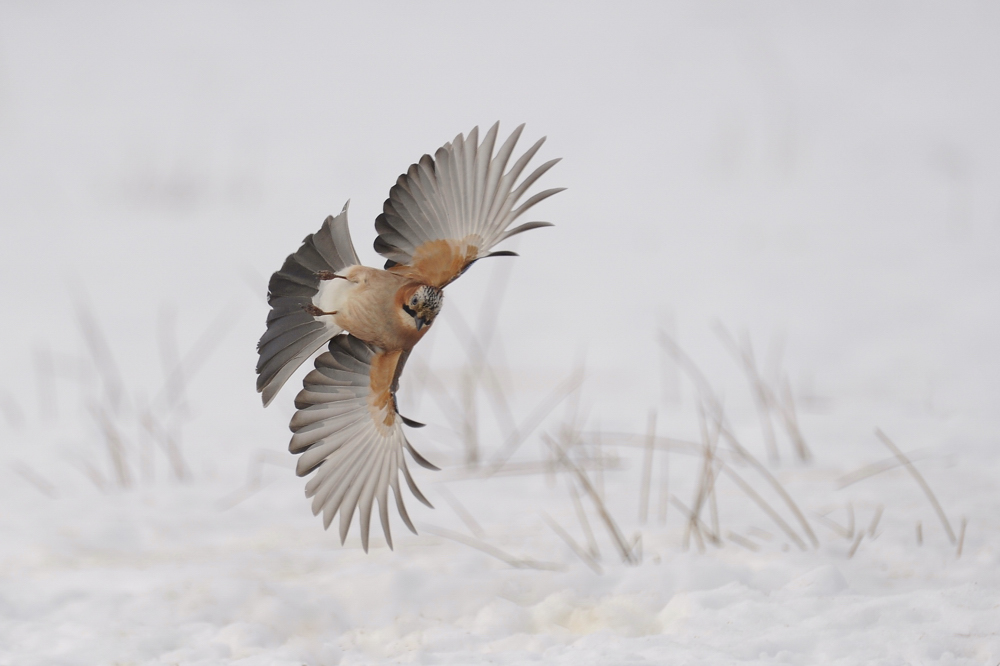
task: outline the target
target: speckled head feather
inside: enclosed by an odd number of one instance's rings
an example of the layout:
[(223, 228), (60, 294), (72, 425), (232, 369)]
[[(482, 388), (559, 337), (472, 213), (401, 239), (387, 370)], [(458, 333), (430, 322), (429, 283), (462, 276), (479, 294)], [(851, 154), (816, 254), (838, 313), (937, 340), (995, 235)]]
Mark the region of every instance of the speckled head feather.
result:
[(413, 313), (414, 318), (421, 321), (417, 328), (431, 325), (436, 317), (439, 313), (443, 304), (443, 290), (427, 285), (421, 285), (409, 300), (408, 307)]

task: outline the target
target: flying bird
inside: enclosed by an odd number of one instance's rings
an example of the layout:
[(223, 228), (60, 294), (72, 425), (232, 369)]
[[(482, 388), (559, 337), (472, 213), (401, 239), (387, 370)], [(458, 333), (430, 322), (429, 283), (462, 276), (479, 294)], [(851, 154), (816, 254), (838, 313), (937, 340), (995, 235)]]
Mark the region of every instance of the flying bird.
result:
[(339, 511), (341, 543), (345, 540), (356, 508), (359, 512), (362, 544), (367, 553), (371, 512), (376, 501), (386, 543), (392, 548), (387, 493), (391, 487), (400, 518), (416, 534), (403, 502), (399, 481), (400, 471), (414, 497), (431, 507), (413, 481), (403, 454), (404, 448), (419, 465), (437, 470), (409, 444), (402, 427), (422, 425), (399, 414), (395, 395), (407, 357), (433, 324), (443, 305), (443, 289), (481, 258), (514, 255), (511, 251), (491, 251), (502, 240), (531, 229), (552, 225), (546, 222), (527, 222), (511, 228), (512, 223), (533, 206), (565, 188), (542, 190), (518, 204), (531, 186), (559, 160), (548, 161), (517, 182), (545, 140), (544, 136), (507, 168), (524, 125), (518, 126), (494, 155), (499, 122), (488, 131), (480, 144), (477, 127), (422, 158), (397, 179), (376, 221), (374, 249), (386, 259), (384, 270), (361, 265), (350, 237), (346, 204), (339, 215), (327, 217), (319, 231), (309, 235), (269, 281), (267, 329), (258, 343), (257, 386), (266, 407), (295, 370), (325, 344), (328, 350), (318, 356), (295, 401), (290, 452), (300, 455), (296, 469), (298, 476), (314, 475), (305, 485), (314, 515), (322, 512), (325, 529)]

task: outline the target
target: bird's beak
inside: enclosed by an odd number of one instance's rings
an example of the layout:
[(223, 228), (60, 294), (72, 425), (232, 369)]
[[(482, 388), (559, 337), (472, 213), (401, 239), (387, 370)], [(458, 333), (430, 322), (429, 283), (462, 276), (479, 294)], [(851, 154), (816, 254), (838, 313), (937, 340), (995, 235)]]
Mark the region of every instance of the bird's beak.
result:
[(415, 324), (418, 331), (420, 331), (425, 324), (425, 322), (424, 318), (420, 317), (416, 317), (415, 320)]

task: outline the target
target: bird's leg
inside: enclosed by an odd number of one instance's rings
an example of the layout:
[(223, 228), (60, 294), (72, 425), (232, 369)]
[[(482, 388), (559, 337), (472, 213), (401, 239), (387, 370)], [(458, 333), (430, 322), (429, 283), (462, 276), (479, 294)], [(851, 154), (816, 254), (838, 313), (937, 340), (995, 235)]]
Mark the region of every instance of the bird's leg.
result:
[(316, 277), (317, 277), (322, 281), (327, 280), (331, 280), (339, 278), (342, 279), (349, 279), (345, 276), (339, 275), (331, 271), (324, 270), (320, 270), (315, 273)]
[(312, 304), (309, 304), (302, 307), (309, 314), (315, 317), (323, 316), (336, 315), (337, 311), (330, 312), (324, 311)]

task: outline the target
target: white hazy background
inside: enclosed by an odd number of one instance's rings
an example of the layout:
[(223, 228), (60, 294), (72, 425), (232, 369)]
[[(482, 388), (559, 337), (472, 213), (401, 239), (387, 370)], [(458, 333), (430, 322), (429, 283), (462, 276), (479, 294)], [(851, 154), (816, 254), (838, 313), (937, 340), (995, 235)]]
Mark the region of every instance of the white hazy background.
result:
[[(1000, 658), (1000, 519), (1000, 344), (1000, 6), (995, 3), (235, 3), (6, 3), (0, 2), (0, 271), (4, 287), (0, 349), (0, 664), (195, 663), (587, 663), (996, 663)], [(564, 487), (539, 475), (452, 484), (447, 491), (481, 521), (486, 542), (563, 570), (521, 569), (445, 538), (409, 535), (395, 518), (396, 549), (362, 554), (355, 525), (345, 547), (312, 516), (286, 450), (296, 377), (266, 412), (254, 390), (255, 343), (264, 328), (266, 279), (305, 236), (349, 200), (353, 238), (363, 262), (377, 266), (373, 222), (398, 173), (457, 134), (501, 120), (501, 134), (526, 122), (524, 145), (548, 134), (539, 159), (564, 158), (543, 184), (570, 188), (531, 211), (556, 225), (518, 238), (520, 258), (485, 261), (450, 288), (443, 321), (417, 352), (459, 404), (466, 356), (454, 330), (455, 312), (474, 327), (499, 307), (490, 361), (505, 379), (518, 420), (582, 363), (578, 427), (642, 434), (651, 410), (658, 410), (660, 435), (698, 437), (696, 394), (662, 355), (657, 331), (672, 334), (709, 375), (746, 447), (764, 457), (756, 414), (738, 367), (713, 331), (716, 322), (752, 339), (760, 358), (778, 347), (815, 462), (794, 463), (789, 448), (774, 470), (811, 516), (848, 507), (865, 523), (885, 505), (883, 535), (847, 557), (850, 544), (816, 523), (820, 549), (783, 551), (779, 532), (735, 490), (728, 490), (732, 531), (764, 526), (779, 537), (754, 553), (731, 542), (702, 554), (682, 549), (683, 523), (675, 512), (653, 530), (635, 523), (640, 457), (608, 476), (608, 500), (630, 532), (643, 531), (643, 564), (626, 568), (603, 540), (602, 576), (589, 570), (539, 518), (540, 507), (584, 541)], [(877, 425), (917, 457), (954, 527), (969, 522), (961, 559), (911, 476), (896, 468), (849, 496), (835, 488), (840, 475), (891, 455), (871, 433)], [(145, 405), (162, 403), (161, 387), (179, 358), (188, 362), (174, 422), (188, 473), (180, 482), (137, 424)], [(464, 459), (460, 435), (443, 402), (405, 390), (407, 415), (431, 425), (411, 438), (433, 461), (456, 469)], [(417, 524), (465, 530), (430, 471), (416, 474), (436, 511), (408, 502)], [(118, 488), (97, 410), (116, 410), (132, 485)], [(485, 396), (478, 396), (479, 428), (485, 458), (503, 441)], [(101, 376), (87, 332), (94, 321), (108, 350)], [(525, 461), (545, 457), (537, 436), (521, 448)], [(677, 494), (687, 493), (684, 467), (672, 461)], [(539, 431), (558, 432), (563, 407)]]

